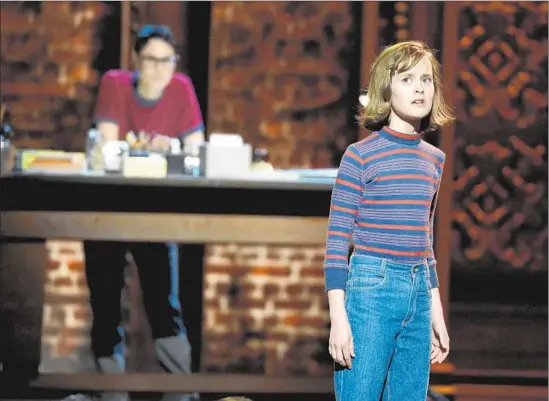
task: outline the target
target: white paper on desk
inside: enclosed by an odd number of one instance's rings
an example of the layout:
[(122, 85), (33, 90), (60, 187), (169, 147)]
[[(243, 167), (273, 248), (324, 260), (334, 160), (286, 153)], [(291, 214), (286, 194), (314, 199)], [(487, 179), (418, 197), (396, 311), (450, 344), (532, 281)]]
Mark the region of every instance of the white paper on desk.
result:
[(221, 147), (238, 147), (242, 146), (244, 142), (242, 136), (235, 134), (229, 134), (213, 133), (209, 135), (208, 146)]

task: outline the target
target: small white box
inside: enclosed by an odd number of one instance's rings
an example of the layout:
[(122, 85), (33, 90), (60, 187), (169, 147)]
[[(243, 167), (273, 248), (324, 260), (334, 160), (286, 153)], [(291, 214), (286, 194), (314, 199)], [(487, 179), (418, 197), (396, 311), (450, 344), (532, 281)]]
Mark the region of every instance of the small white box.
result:
[(243, 144), (239, 146), (231, 145), (227, 146), (204, 143), (200, 147), (199, 153), (200, 161), (200, 175), (210, 178), (233, 178), (244, 177), (249, 175), (252, 159), (252, 148), (250, 144)]

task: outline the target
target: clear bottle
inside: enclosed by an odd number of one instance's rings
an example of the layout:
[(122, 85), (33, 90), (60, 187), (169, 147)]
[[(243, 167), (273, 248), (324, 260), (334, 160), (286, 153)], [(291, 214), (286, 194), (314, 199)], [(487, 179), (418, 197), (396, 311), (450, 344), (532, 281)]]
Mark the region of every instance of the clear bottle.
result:
[(185, 146), (184, 149), (185, 158), (184, 165), (184, 174), (191, 175), (196, 177), (200, 175), (200, 155), (199, 157), (200, 149), (200, 144), (193, 143)]
[(0, 118), (1, 123), (0, 134), (0, 173), (3, 174), (8, 172), (12, 170), (14, 161), (15, 154), (12, 144), (13, 135), (13, 131), (11, 126), (10, 115), (6, 109), (4, 105), (2, 105), (1, 113)]
[(104, 168), (103, 163), (102, 149), (103, 145), (103, 139), (102, 135), (100, 131), (92, 127), (88, 130), (87, 135), (85, 148), (86, 162), (86, 167), (88, 171), (103, 171)]

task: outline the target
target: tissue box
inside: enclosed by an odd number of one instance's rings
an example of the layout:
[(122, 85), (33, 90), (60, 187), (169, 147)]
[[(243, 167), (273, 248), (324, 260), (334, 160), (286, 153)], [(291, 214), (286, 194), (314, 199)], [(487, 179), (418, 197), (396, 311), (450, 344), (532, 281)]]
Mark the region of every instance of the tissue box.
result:
[(153, 156), (137, 157), (131, 156), (124, 158), (123, 167), (123, 177), (136, 177), (159, 178), (165, 177), (167, 173), (167, 163), (165, 157)]
[(199, 152), (200, 162), (200, 174), (208, 178), (235, 178), (249, 175), (252, 158), (252, 149), (250, 144), (243, 144), (239, 146), (229, 146), (217, 145), (213, 146), (210, 144), (206, 143), (201, 145)]

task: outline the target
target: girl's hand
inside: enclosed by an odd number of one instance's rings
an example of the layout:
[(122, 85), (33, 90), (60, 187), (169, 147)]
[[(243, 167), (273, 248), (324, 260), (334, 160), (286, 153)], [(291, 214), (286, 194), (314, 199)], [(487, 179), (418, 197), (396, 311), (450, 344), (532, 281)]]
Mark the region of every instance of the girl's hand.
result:
[(450, 342), (448, 333), (445, 325), (433, 325), (432, 329), (431, 354), (431, 363), (441, 363), (445, 360), (449, 353), (450, 349)]
[(346, 313), (332, 319), (329, 341), (329, 352), (335, 362), (344, 367), (351, 369), (352, 367), (352, 358), (355, 357), (353, 341), (351, 329)]
[(440, 295), (438, 288), (431, 289), (432, 299), (431, 316), (432, 320), (431, 353), (431, 363), (442, 363), (448, 355), (450, 350), (450, 341), (446, 325), (444, 319), (444, 315), (441, 302)]

